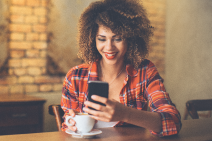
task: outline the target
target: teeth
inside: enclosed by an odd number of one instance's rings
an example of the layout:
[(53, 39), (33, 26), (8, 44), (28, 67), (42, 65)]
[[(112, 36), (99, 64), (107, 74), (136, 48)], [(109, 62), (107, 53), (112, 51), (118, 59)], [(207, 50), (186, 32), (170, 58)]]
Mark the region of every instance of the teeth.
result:
[(114, 56), (116, 53), (112, 54), (106, 54), (109, 56)]

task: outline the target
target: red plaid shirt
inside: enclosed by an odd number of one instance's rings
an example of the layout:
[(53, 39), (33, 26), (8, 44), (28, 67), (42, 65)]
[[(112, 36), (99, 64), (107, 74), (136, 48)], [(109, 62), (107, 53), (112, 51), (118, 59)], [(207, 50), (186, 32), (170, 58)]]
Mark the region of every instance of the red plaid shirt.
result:
[[(159, 113), (161, 115), (162, 123), (162, 128), (160, 133), (156, 133), (152, 131), (150, 133), (160, 136), (166, 136), (176, 134), (178, 133), (181, 127), (181, 118), (180, 114), (172, 102), (169, 96), (164, 87), (163, 81), (158, 72), (156, 68), (152, 62), (148, 60), (144, 60), (138, 70), (134, 69), (132, 65), (127, 65), (126, 68), (127, 75), (124, 81), (122, 89), (119, 96), (120, 98), (120, 102), (126, 106), (140, 110), (147, 110), (148, 105), (150, 107), (150, 111)], [(68, 110), (71, 109), (81, 112), (84, 106), (84, 102), (87, 98), (87, 89), (89, 80), (98, 80), (97, 61), (89, 65), (85, 64), (80, 65), (72, 68), (67, 74), (64, 81), (62, 93), (61, 106), (65, 113), (65, 115), (69, 115)], [(63, 122), (62, 127), (63, 132), (67, 127)], [(120, 126), (126, 123), (120, 122), (115, 126)]]

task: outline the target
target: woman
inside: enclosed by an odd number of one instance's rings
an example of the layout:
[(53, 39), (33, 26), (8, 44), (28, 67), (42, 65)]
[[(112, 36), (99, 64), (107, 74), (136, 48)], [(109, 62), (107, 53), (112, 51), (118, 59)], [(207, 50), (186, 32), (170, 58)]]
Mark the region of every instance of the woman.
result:
[[(67, 116), (75, 116), (76, 111), (92, 114), (92, 118), (98, 120), (97, 125), (96, 123), (97, 128), (103, 127), (120, 126), (130, 124), (146, 128), (150, 130), (152, 134), (160, 136), (166, 136), (176, 134), (178, 133), (181, 127), (181, 118), (179, 113), (164, 88), (163, 81), (154, 65), (151, 61), (144, 59), (148, 51), (149, 40), (152, 34), (152, 28), (142, 5), (137, 0), (102, 0), (90, 4), (88, 7), (82, 14), (79, 21), (79, 34), (78, 38), (79, 46), (79, 55), (86, 63), (75, 67), (73, 67), (67, 74), (63, 86), (61, 105), (65, 113), (64, 118)], [(107, 106), (103, 106), (87, 101), (87, 88), (89, 80), (94, 80), (105, 81), (109, 83), (109, 95), (108, 99), (96, 95), (92, 96), (93, 100), (100, 102)], [(68, 128), (73, 131), (77, 130), (75, 126), (67, 127), (63, 122), (62, 129), (63, 131)], [(75, 120), (71, 120), (70, 123), (75, 124)], [(147, 111), (147, 106), (150, 106), (150, 111)], [(87, 107), (91, 107), (97, 110), (92, 110)]]

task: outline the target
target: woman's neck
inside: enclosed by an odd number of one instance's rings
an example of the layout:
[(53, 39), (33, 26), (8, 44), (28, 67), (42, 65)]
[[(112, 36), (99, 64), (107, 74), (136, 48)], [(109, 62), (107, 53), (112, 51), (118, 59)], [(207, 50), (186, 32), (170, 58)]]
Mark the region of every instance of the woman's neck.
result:
[(122, 75), (120, 74), (125, 73), (125, 67), (126, 69), (124, 62), (122, 63), (112, 65), (104, 63), (102, 60), (100, 60), (99, 65), (99, 70), (98, 68), (99, 74), (99, 76), (100, 80), (105, 81), (107, 81), (109, 83), (113, 81), (115, 79), (119, 77), (119, 75)]

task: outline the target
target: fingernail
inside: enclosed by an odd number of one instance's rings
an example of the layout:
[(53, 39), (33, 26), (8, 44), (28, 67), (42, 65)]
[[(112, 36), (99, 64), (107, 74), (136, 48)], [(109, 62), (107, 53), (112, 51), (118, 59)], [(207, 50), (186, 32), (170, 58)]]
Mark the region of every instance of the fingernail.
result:
[(72, 120), (71, 123), (72, 125), (76, 125), (75, 124)]
[(88, 109), (85, 107), (84, 106), (83, 111), (86, 111)]
[(77, 129), (75, 125), (73, 128), (76, 132)]

